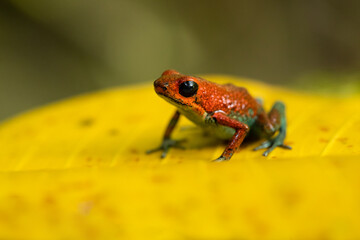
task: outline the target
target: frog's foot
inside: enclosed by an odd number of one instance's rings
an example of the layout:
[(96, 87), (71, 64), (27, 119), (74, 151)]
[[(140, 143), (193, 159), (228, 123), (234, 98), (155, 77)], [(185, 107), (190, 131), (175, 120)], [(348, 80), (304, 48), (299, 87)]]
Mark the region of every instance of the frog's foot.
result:
[(268, 156), (269, 153), (273, 151), (276, 147), (281, 147), (287, 149), (292, 149), (290, 146), (286, 145), (283, 143), (284, 137), (282, 137), (282, 134), (279, 134), (279, 135), (272, 139), (268, 140), (264, 142), (259, 146), (253, 149), (254, 151), (262, 149), (269, 148), (261, 155), (266, 156)]
[(175, 148), (186, 149), (180, 144), (186, 141), (185, 139), (180, 140), (164, 139), (161, 145), (158, 147), (154, 149), (148, 150), (146, 153), (148, 154), (159, 151), (162, 151), (161, 158), (165, 158), (170, 148)]

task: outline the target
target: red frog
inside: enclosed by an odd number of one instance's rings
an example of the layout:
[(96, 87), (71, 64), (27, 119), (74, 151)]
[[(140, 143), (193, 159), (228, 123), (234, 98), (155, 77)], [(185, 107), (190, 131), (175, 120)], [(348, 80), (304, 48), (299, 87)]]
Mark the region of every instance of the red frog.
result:
[[(169, 123), (165, 132), (161, 146), (147, 152), (163, 151), (161, 157), (164, 158), (171, 147), (180, 147), (179, 142), (170, 138), (171, 134), (179, 119), (180, 115), (183, 115), (196, 124), (216, 136), (222, 139), (231, 139), (221, 156), (213, 161), (220, 161), (229, 160), (241, 144), (246, 136), (250, 133), (268, 139), (253, 150), (268, 149), (262, 154), (266, 156), (277, 147), (292, 149), (283, 143), (286, 135), (286, 128), (285, 107), (282, 102), (276, 102), (273, 106), (269, 113), (266, 113), (260, 101), (252, 97), (245, 88), (235, 86), (231, 84), (222, 85), (208, 81), (199, 77), (183, 75), (174, 70), (167, 70), (154, 82), (154, 86), (156, 93), (170, 103), (176, 106), (177, 110)], [(274, 138), (270, 138), (278, 131), (279, 133)]]

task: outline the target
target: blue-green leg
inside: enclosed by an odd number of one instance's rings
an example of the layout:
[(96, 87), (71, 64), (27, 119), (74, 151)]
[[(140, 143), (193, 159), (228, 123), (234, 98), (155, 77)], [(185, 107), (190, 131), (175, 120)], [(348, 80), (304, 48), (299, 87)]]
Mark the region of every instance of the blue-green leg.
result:
[[(290, 146), (284, 144), (284, 140), (286, 136), (286, 124), (285, 109), (285, 105), (281, 102), (276, 102), (269, 113), (270, 114), (266, 114), (262, 107), (259, 110), (258, 116), (257, 125), (260, 126), (261, 130), (265, 136), (268, 140), (264, 142), (253, 150), (267, 149), (263, 154), (263, 156), (267, 156), (271, 152), (277, 147), (281, 147), (287, 149), (291, 149)], [(278, 133), (275, 137), (271, 138), (278, 130)]]
[(146, 153), (148, 154), (159, 151), (162, 151), (161, 158), (165, 158), (170, 148), (179, 148), (184, 149), (184, 147), (180, 144), (185, 141), (183, 140), (174, 140), (170, 138), (171, 134), (176, 126), (180, 116), (180, 112), (178, 111), (177, 110), (171, 119), (167, 127), (164, 135), (163, 140), (160, 146), (154, 149), (148, 150)]

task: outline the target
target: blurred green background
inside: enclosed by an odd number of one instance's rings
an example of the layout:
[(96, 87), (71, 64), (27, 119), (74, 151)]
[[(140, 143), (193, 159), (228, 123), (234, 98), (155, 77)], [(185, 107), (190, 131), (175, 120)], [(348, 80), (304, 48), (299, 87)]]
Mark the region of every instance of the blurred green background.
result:
[(301, 88), (340, 92), (347, 94), (358, 91), (360, 80), (360, 1), (323, 1), (319, 0), (309, 1), (233, 1), (185, 0), (181, 1), (111, 0), (64, 0), (60, 1), (42, 0), (24, 1), (20, 0), (4, 1), (0, 2), (0, 120), (40, 105), (82, 93), (110, 87), (153, 81), (166, 69), (171, 68), (187, 74), (227, 74), (259, 79), (266, 82)]

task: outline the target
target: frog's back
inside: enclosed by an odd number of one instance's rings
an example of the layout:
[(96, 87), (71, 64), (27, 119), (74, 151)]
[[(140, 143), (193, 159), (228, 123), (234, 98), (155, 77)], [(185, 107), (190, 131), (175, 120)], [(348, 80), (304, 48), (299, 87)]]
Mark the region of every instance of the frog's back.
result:
[(246, 88), (237, 86), (230, 84), (221, 85), (219, 84), (209, 83), (209, 85), (204, 92), (199, 93), (200, 103), (206, 112), (211, 113), (217, 111), (223, 111), (226, 115), (230, 116), (245, 116), (248, 118), (255, 118), (257, 113), (258, 108), (258, 104), (256, 100), (250, 95)]
[[(258, 104), (256, 100), (250, 95), (246, 88), (240, 87), (230, 84), (221, 85), (219, 84), (210, 83), (208, 87), (206, 87), (206, 92), (199, 92), (199, 102), (207, 113), (210, 115), (218, 111), (222, 112), (229, 117), (238, 121), (242, 122), (246, 124), (250, 127), (255, 123), (258, 108)], [(228, 139), (232, 137), (236, 130), (225, 126), (217, 125), (209, 123), (206, 127), (210, 132), (219, 137), (223, 139)]]

